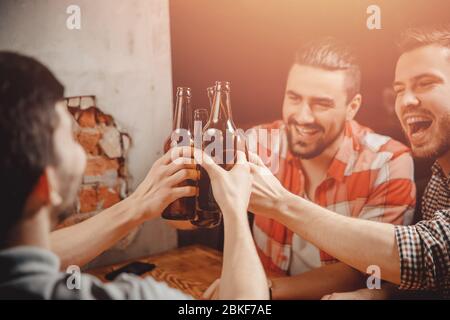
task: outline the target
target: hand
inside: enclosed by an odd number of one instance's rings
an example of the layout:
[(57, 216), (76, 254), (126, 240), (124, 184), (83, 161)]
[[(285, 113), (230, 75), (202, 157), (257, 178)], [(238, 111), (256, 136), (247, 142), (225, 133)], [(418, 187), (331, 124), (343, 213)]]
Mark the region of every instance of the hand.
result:
[(193, 159), (185, 155), (192, 155), (192, 147), (177, 147), (170, 150), (153, 164), (146, 177), (136, 190), (127, 200), (132, 206), (136, 206), (140, 216), (144, 221), (153, 218), (158, 217), (169, 204), (178, 199), (184, 197), (195, 196), (197, 192), (197, 188), (193, 186), (179, 186), (179, 184), (188, 179), (194, 180), (198, 180), (199, 174)]
[[(219, 300), (220, 284), (221, 279), (219, 278), (218, 278), (206, 289), (202, 296), (202, 299), (209, 300)], [(268, 279), (267, 282), (268, 288), (272, 287), (271, 286), (271, 280)]]
[(388, 299), (387, 292), (381, 289), (371, 289), (366, 288), (360, 289), (355, 291), (330, 294), (323, 297), (322, 296), (322, 300), (377, 300)]
[(209, 300), (218, 300), (219, 298), (220, 282), (220, 278), (218, 278), (212, 283), (204, 293), (202, 297), (202, 299)]
[(250, 170), (253, 177), (252, 193), (251, 194), (249, 206), (249, 211), (269, 217), (276, 215), (276, 210), (284, 197), (290, 193), (284, 188), (280, 182), (264, 164), (263, 162), (256, 154), (249, 152)]
[(252, 178), (250, 174), (250, 169), (249, 164), (246, 159), (245, 153), (241, 151), (237, 150), (237, 161), (231, 170), (227, 171), (215, 163), (212, 158), (202, 151), (197, 149), (194, 153), (196, 161), (206, 170), (210, 178), (214, 197), (225, 216), (227, 212), (247, 212), (251, 190), (252, 182)]

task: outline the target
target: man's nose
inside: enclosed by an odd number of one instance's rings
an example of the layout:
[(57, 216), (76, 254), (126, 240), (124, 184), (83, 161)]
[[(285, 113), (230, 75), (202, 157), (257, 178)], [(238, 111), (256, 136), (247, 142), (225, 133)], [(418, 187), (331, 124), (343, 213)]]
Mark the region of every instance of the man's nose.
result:
[(405, 91), (403, 95), (400, 97), (400, 101), (399, 102), (402, 109), (404, 108), (413, 107), (420, 105), (420, 101), (419, 99), (413, 92), (409, 91)]
[(302, 103), (304, 104), (300, 105), (296, 112), (294, 116), (294, 118), (298, 124), (309, 124), (314, 123), (315, 120), (314, 115), (310, 107), (307, 103)]

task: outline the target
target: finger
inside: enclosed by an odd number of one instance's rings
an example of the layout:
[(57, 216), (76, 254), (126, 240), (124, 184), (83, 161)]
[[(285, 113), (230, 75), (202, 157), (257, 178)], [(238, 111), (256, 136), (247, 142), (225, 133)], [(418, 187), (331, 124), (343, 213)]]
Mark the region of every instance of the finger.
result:
[(181, 169), (171, 176), (167, 178), (167, 185), (171, 187), (177, 185), (186, 180), (192, 180), (197, 181), (199, 178), (199, 171), (195, 169)]
[(249, 155), (249, 162), (252, 163), (256, 165), (265, 167), (265, 165), (261, 158), (256, 154), (252, 152), (249, 151), (248, 153)]
[(202, 297), (205, 299), (212, 299), (214, 296), (220, 283), (220, 278), (218, 279), (216, 279), (208, 288), (204, 293)]
[(257, 162), (257, 155), (254, 153), (250, 151), (248, 151), (249, 164), (250, 163), (255, 164), (256, 166)]
[(206, 289), (207, 290), (203, 293), (202, 298), (210, 300), (212, 297), (214, 293), (216, 288), (216, 284), (217, 280), (216, 280)]
[(251, 172), (250, 171), (249, 164), (247, 161), (245, 153), (241, 151), (237, 151), (236, 156), (236, 162), (231, 171), (242, 170), (242, 169), (247, 173)]
[(238, 134), (237, 138), (236, 136), (236, 150), (240, 151), (245, 153), (247, 148), (247, 143), (246, 139), (245, 134), (241, 135)]
[(220, 286), (218, 286), (214, 292), (211, 298), (211, 300), (219, 300), (219, 292)]
[(264, 166), (254, 165), (256, 164), (250, 163), (249, 162), (250, 170), (250, 171), (252, 174), (264, 176), (272, 176), (274, 175), (270, 169)]
[(195, 150), (194, 151), (194, 155), (196, 163), (202, 166), (207, 172), (210, 177), (212, 177), (222, 173), (222, 171), (226, 171), (217, 165), (211, 157), (204, 152), (198, 149), (197, 149)]
[(156, 160), (152, 166), (148, 171), (145, 177), (142, 181), (138, 186), (135, 191), (136, 194), (139, 194), (144, 193), (148, 191), (151, 185), (152, 178), (154, 174), (154, 172), (152, 169), (155, 167), (160, 166), (161, 158), (157, 160)]
[(252, 174), (259, 173), (260, 173), (262, 168), (259, 166), (253, 163), (249, 162), (250, 171)]
[(195, 169), (196, 165), (194, 159), (182, 157), (181, 157), (167, 165), (166, 175), (169, 176), (173, 175), (176, 172), (182, 169)]
[(322, 297), (321, 300), (330, 300), (331, 295), (326, 295)]
[(236, 164), (245, 164), (247, 163), (247, 159), (245, 153), (242, 151), (238, 150), (236, 153)]
[(193, 186), (184, 186), (182, 187), (178, 187), (172, 188), (171, 193), (171, 200), (172, 202), (180, 198), (187, 197), (197, 196), (197, 188)]
[(161, 159), (162, 163), (165, 164), (169, 164), (170, 162), (174, 162), (177, 158), (181, 157), (192, 158), (193, 148), (190, 146), (184, 146), (180, 147), (175, 147), (170, 149)]

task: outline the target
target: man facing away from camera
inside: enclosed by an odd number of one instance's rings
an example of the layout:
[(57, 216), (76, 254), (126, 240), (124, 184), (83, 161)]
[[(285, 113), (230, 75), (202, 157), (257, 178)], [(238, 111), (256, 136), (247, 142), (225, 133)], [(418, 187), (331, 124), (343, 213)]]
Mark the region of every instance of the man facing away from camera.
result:
[[(51, 251), (53, 244), (50, 234), (51, 230), (63, 218), (65, 210), (74, 202), (85, 166), (86, 158), (81, 146), (75, 141), (72, 132), (72, 120), (67, 110), (60, 101), (63, 97), (64, 88), (47, 68), (32, 58), (9, 52), (0, 52), (0, 178), (3, 182), (0, 186), (0, 202), (2, 206), (0, 217), (0, 299), (190, 299), (192, 298), (150, 278), (140, 278), (124, 274), (116, 281), (105, 284), (93, 276), (82, 274), (80, 289), (70, 290), (67, 284), (68, 274), (60, 272), (60, 258)], [(116, 239), (144, 221), (157, 218), (168, 204), (181, 197), (196, 195), (196, 188), (187, 186), (179, 187), (180, 183), (187, 179), (197, 179), (196, 165), (191, 157), (182, 156), (192, 149), (174, 148), (154, 163), (147, 176), (131, 196), (104, 213), (98, 218), (91, 218), (68, 231), (60, 240), (69, 242), (59, 245), (59, 251), (68, 256), (72, 253), (63, 251), (72, 248), (77, 252), (90, 251), (80, 260), (92, 258)], [(248, 163), (243, 153), (238, 151), (238, 164), (228, 172), (217, 166), (206, 154), (196, 154), (196, 162), (204, 166), (210, 176), (215, 197), (224, 215), (225, 233), (225, 242), (222, 277), (225, 281), (219, 296), (225, 299), (267, 299), (269, 294), (265, 282), (265, 275), (254, 246), (246, 215), (250, 195), (252, 179)], [(104, 241), (91, 238), (102, 236), (110, 237)], [(90, 242), (95, 248), (89, 251)], [(118, 226), (120, 230), (110, 231)], [(97, 232), (91, 235), (85, 232)]]

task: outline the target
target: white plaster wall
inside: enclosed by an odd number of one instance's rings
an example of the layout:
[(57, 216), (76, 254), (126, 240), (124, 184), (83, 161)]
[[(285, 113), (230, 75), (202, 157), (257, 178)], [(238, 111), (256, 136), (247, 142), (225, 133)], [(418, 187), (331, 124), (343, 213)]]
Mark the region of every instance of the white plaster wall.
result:
[[(130, 133), (134, 144), (129, 153), (129, 168), (133, 178), (131, 182), (132, 190), (142, 180), (154, 161), (162, 154), (162, 142), (170, 133), (172, 93), (169, 16), (169, 5), (167, 0), (0, 0), (0, 50), (11, 50), (35, 57), (49, 67), (66, 87), (66, 96), (96, 94), (99, 107), (115, 117), (122, 129)], [(101, 264), (162, 251), (176, 246), (176, 233), (159, 220), (146, 223), (135, 241), (125, 252), (119, 251), (107, 252), (95, 264)], [(78, 5), (81, 9), (81, 30), (70, 30), (65, 26), (68, 15), (65, 11), (69, 5)]]

